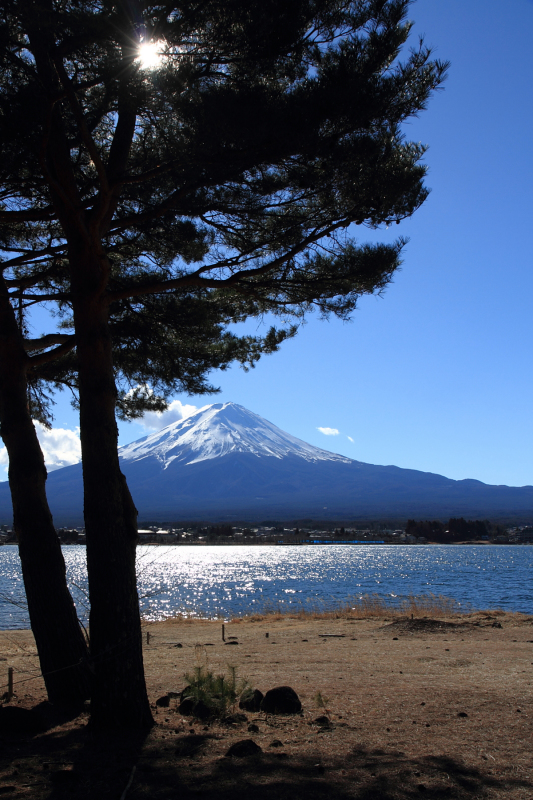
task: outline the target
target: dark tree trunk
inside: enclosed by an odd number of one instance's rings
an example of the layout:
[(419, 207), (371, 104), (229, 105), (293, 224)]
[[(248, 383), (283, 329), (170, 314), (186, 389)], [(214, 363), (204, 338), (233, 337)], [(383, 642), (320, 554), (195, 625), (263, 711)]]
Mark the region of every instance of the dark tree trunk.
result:
[[(80, 167), (71, 160), (71, 121), (68, 137), (62, 117), (62, 103), (56, 99), (65, 95), (83, 140), (91, 134), (84, 121), (80, 128), (79, 114), (83, 115), (67, 75), (58, 70), (59, 59), (51, 25), (40, 26), (38, 17), (29, 26), (29, 41), (43, 88), (43, 163), (52, 201), (67, 240), (78, 364), (81, 437), (90, 611), (91, 661), (93, 671), (91, 698), (91, 720), (96, 726), (142, 728), (153, 724), (144, 678), (140, 616), (136, 582), (135, 560), (137, 536), (137, 513), (119, 465), (118, 452), (118, 434), (115, 417), (116, 395), (108, 321), (108, 288), (110, 265), (101, 243), (114, 212), (120, 190), (119, 184), (111, 185), (124, 170), (135, 129), (135, 110), (129, 109), (125, 80), (128, 70), (120, 74), (121, 96), (118, 102), (118, 122), (107, 165), (95, 164), (101, 185), (94, 209), (86, 212), (77, 182)], [(129, 51), (132, 40), (124, 33), (125, 48)]]
[(26, 371), (29, 361), (24, 349), (13, 310), (3, 280), (0, 289), (0, 431), (9, 456), (9, 481), (12, 499), (14, 519), (31, 626), (35, 639), (42, 672), (50, 702), (66, 707), (79, 707), (90, 695), (90, 677), (87, 646), (66, 581), (65, 563), (46, 497), (45, 484), (47, 475), (42, 452), (28, 407)]
[(108, 326), (108, 305), (103, 287), (106, 283), (106, 258), (101, 253), (94, 259), (82, 251), (69, 259), (76, 267), (72, 280), (77, 353), (79, 368), (80, 422), (84, 487), (84, 511), (86, 531), (90, 603), (91, 656), (94, 669), (94, 677), (91, 701), (91, 722), (100, 727), (117, 726), (143, 728), (153, 724), (144, 677), (140, 615), (137, 590), (135, 563), (137, 537), (137, 512), (119, 464), (118, 451), (118, 434), (115, 416), (116, 389), (113, 370), (111, 344)]

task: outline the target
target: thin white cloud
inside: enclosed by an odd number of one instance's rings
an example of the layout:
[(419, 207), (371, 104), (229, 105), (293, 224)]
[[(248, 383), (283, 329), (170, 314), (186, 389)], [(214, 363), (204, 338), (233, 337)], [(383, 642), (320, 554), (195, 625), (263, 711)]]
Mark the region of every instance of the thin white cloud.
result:
[(329, 436), (334, 436), (339, 435), (339, 430), (334, 428), (324, 427), (317, 427), (317, 431), (318, 430), (323, 434)]
[[(78, 430), (75, 431), (61, 428), (46, 429), (41, 423), (34, 421), (38, 439), (44, 456), (48, 472), (80, 462), (81, 457), (81, 447)], [(0, 451), (0, 464), (7, 468), (9, 461), (6, 448), (2, 447)]]
[(353, 443), (354, 443), (354, 439), (352, 437), (348, 436), (347, 435), (348, 440)]
[[(186, 418), (195, 413), (199, 409), (195, 406), (191, 404), (184, 404), (179, 400), (175, 400), (168, 404), (167, 410), (163, 412), (148, 411), (144, 413), (142, 417), (136, 421), (146, 429), (152, 431), (158, 431), (171, 424)], [(131, 396), (134, 392), (139, 390), (148, 396), (152, 396), (154, 392), (152, 388), (148, 385), (138, 385), (129, 391), (126, 396)]]
[(188, 417), (198, 411), (197, 407), (191, 404), (184, 404), (178, 400), (170, 402), (167, 410), (163, 412), (146, 412), (139, 421), (146, 429), (158, 431), (174, 422), (179, 421)]
[(49, 430), (38, 422), (34, 422), (36, 428), (37, 434), (44, 456), (47, 469), (50, 471), (79, 462), (81, 458), (81, 447), (79, 435), (79, 429), (75, 431), (61, 428), (53, 428)]

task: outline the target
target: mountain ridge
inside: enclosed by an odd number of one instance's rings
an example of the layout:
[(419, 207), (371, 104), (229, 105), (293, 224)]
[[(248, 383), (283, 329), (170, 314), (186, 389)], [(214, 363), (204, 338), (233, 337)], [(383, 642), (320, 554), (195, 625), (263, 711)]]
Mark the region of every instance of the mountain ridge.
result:
[[(441, 475), (398, 467), (367, 464), (313, 446), (279, 429), (272, 423), (235, 403), (208, 405), (188, 417), (119, 449), (120, 462), (141, 519), (157, 521), (254, 521), (269, 519), (365, 520), (391, 518), (401, 519), (414, 518), (447, 519), (454, 516), (476, 518), (533, 518), (533, 486), (518, 487), (492, 486), (473, 479), (453, 480)], [(50, 472), (47, 484), (47, 492), (56, 525), (83, 525), (82, 464), (76, 464)], [(0, 483), (0, 519), (12, 518), (8, 483)]]

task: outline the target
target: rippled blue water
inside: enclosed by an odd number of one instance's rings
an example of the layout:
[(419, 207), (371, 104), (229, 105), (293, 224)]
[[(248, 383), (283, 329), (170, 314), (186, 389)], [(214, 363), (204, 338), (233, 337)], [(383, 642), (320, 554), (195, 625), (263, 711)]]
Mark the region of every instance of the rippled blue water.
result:
[[(153, 619), (170, 616), (178, 612), (206, 617), (227, 616), (271, 608), (339, 601), (374, 593), (391, 600), (402, 596), (435, 594), (452, 598), (464, 607), (495, 608), (533, 613), (533, 546), (445, 546), (433, 545), (325, 546), (236, 547), (232, 546), (201, 547), (195, 546), (165, 547), (138, 547), (139, 590), (143, 614)], [(29, 627), (16, 545), (0, 547), (0, 629), (24, 628)], [(77, 546), (63, 546), (68, 575), (81, 619), (87, 619), (85, 548)]]

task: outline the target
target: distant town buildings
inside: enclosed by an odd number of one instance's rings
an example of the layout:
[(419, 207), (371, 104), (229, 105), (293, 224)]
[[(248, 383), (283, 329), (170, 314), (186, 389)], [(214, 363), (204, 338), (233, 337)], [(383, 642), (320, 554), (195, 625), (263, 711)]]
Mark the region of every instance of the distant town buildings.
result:
[[(236, 526), (222, 524), (210, 526), (189, 526), (163, 528), (157, 525), (148, 525), (138, 531), (140, 544), (166, 545), (191, 544), (199, 545), (234, 544), (258, 545), (317, 544), (427, 544), (429, 540), (424, 536), (415, 536), (402, 529), (357, 528), (317, 529), (310, 527), (287, 527), (275, 525), (260, 525), (256, 527)], [(507, 528), (497, 525), (491, 533), (482, 536), (480, 541), (495, 544), (533, 544), (533, 526), (522, 526)], [(84, 545), (86, 541), (84, 528), (61, 528), (57, 531), (61, 544)], [(3, 524), (0, 528), (0, 545), (17, 543), (16, 534), (10, 526)]]

